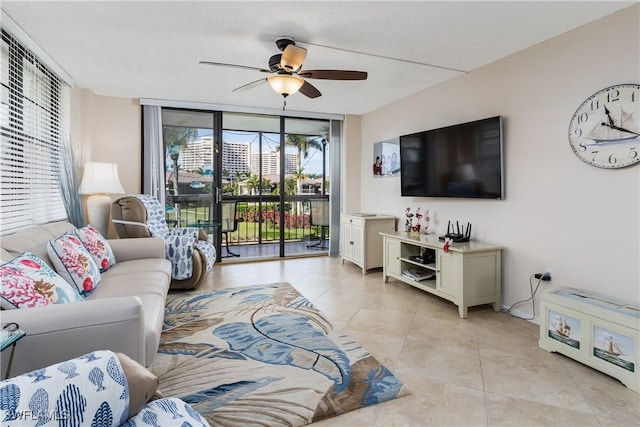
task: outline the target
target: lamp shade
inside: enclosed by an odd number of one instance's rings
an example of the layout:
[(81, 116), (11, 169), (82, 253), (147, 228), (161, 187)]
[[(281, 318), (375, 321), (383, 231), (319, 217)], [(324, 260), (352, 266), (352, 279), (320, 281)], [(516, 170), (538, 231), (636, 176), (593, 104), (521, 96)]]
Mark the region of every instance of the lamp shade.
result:
[(87, 162), (84, 167), (84, 172), (79, 189), (79, 194), (85, 195), (96, 194), (126, 194), (119, 180), (118, 173), (118, 165), (113, 163), (91, 162)]
[(285, 97), (292, 94), (297, 92), (301, 88), (304, 83), (302, 79), (291, 75), (285, 74), (276, 74), (278, 75), (273, 75), (267, 78), (270, 85), (275, 91)]
[(291, 44), (286, 47), (283, 53), (281, 58), (280, 65), (287, 70), (291, 71), (295, 71), (300, 69), (305, 59), (308, 51), (304, 48)]

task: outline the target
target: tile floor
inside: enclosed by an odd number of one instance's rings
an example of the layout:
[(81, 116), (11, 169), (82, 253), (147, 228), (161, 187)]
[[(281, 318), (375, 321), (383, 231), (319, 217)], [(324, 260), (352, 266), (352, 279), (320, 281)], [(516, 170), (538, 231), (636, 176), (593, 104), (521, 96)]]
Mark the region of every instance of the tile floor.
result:
[(460, 319), (456, 307), (448, 302), (399, 282), (382, 283), (382, 272), (376, 269), (364, 276), (357, 266), (332, 256), (276, 261), (216, 265), (201, 289), (231, 287), (285, 281), (290, 283), (327, 315), (336, 327), (348, 333), (389, 368), (413, 390), (412, 395), (319, 422), (317, 426), (619, 426), (640, 426), (640, 396), (610, 377), (556, 353), (549, 353), (537, 347), (538, 325), (501, 313), (496, 313), (488, 306), (470, 308), (468, 319)]

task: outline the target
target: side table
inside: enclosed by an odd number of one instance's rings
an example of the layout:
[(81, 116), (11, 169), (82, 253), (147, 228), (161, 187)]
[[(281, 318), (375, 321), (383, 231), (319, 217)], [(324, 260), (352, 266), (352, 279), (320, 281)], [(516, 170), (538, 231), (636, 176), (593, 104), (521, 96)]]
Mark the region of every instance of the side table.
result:
[(15, 350), (15, 347), (18, 341), (23, 338), (26, 334), (23, 330), (19, 329), (19, 325), (16, 323), (7, 323), (2, 325), (0, 347), (0, 352), (4, 352), (5, 350), (10, 349), (9, 361), (8, 362), (6, 372), (2, 377), (3, 380), (9, 378), (11, 368)]

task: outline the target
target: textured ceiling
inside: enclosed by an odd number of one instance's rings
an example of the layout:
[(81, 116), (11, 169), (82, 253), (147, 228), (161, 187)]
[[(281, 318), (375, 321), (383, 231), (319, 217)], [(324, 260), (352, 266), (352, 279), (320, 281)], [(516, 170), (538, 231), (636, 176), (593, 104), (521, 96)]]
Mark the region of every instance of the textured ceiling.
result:
[(314, 100), (297, 93), (287, 98), (287, 110), (345, 114), (363, 114), (488, 64), (637, 2), (633, 1), (535, 1), (486, 1), (338, 2), (284, 1), (280, 2), (214, 1), (76, 1), (35, 2), (4, 0), (0, 6), (78, 85), (100, 95), (133, 98), (153, 98), (268, 108), (282, 108), (282, 98), (265, 84), (245, 92), (231, 92), (234, 88), (266, 76), (255, 71), (200, 65), (199, 61), (204, 60), (267, 68), (269, 56), (279, 53), (274, 42), (280, 35), (293, 36), (308, 52), (304, 69), (355, 69), (369, 72), (368, 80), (355, 82), (310, 80), (323, 94)]

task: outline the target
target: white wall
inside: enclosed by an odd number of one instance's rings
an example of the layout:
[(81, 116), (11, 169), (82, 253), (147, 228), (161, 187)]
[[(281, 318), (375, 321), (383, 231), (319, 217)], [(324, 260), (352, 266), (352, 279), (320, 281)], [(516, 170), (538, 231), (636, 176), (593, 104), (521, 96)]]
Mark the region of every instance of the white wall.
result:
[[(341, 156), (341, 189), (341, 213), (351, 213), (359, 211), (361, 202), (360, 195), (362, 194), (360, 184), (362, 173), (360, 160), (361, 148), (361, 116), (347, 115), (343, 124), (343, 141)], [(366, 171), (372, 168), (365, 165)]]
[[(584, 164), (571, 150), (567, 137), (568, 122), (579, 105), (594, 92), (611, 85), (621, 83), (640, 83), (640, 8), (636, 5), (627, 9), (533, 47), (473, 72), (365, 115), (362, 119), (361, 165), (362, 211), (390, 214), (402, 219), (405, 207), (429, 209), (434, 216), (437, 234), (444, 234), (448, 219), (472, 222), (475, 239), (503, 245), (503, 302), (507, 305), (530, 296), (529, 276), (550, 267), (553, 271), (553, 283), (577, 287), (636, 302), (640, 301), (640, 165), (618, 170), (604, 170)], [(502, 201), (400, 197), (400, 178), (372, 178), (371, 170), (373, 143), (410, 133), (489, 117), (502, 114), (504, 121), (506, 199)], [(517, 309), (531, 314), (531, 305), (520, 305)]]
[[(119, 177), (124, 190), (128, 193), (135, 194), (140, 192), (141, 182), (141, 110), (137, 100), (96, 95), (89, 90), (74, 87), (72, 91), (71, 124), (71, 136), (79, 169), (78, 179), (82, 178), (83, 164), (88, 161), (110, 162), (118, 164)], [(115, 229), (110, 225), (109, 237), (116, 237)]]

